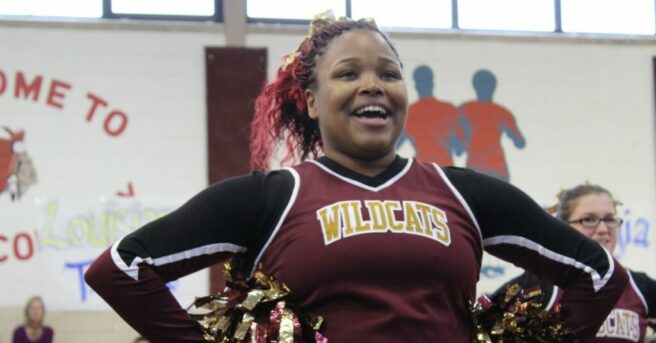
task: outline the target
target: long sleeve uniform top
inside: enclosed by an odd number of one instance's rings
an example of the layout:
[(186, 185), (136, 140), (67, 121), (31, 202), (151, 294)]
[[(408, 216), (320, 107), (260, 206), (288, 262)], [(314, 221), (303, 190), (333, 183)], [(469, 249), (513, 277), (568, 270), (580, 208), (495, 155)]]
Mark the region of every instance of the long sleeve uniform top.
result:
[[(647, 326), (656, 327), (656, 281), (644, 273), (629, 270), (629, 284), (616, 304), (599, 329), (593, 342), (600, 343), (611, 343), (644, 342)], [(494, 292), (492, 297), (505, 292), (508, 285), (517, 284), (525, 288), (540, 287), (543, 295), (542, 307), (549, 311), (555, 308), (563, 294), (563, 290), (556, 286), (540, 279), (531, 273), (525, 272), (519, 276), (507, 282)]]
[(468, 306), (475, 298), (483, 250), (537, 274), (564, 289), (561, 301), (569, 307), (566, 323), (583, 342), (592, 339), (627, 284), (627, 273), (603, 248), (549, 215), (525, 194), (508, 183), (466, 169), (448, 168), (399, 157), (384, 171), (373, 178), (358, 174), (324, 157), (267, 173), (256, 172), (217, 183), (201, 192), (175, 211), (129, 234), (106, 250), (86, 272), (86, 282), (134, 328), (153, 342), (201, 342), (200, 332), (166, 287), (166, 283), (237, 254), (251, 266), (261, 263), (265, 272), (286, 283), (292, 291), (294, 302), (308, 312), (325, 317), (322, 333), (333, 343), (350, 342), (467, 342), (473, 333)]

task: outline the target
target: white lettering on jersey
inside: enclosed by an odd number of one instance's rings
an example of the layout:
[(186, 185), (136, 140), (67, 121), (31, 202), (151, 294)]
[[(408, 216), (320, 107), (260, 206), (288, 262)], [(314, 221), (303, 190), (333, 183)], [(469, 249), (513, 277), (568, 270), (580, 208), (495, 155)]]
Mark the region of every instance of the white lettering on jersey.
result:
[(600, 328), (596, 336), (599, 337), (604, 337), (621, 338), (637, 342), (640, 338), (639, 315), (633, 311), (622, 309), (613, 309)]

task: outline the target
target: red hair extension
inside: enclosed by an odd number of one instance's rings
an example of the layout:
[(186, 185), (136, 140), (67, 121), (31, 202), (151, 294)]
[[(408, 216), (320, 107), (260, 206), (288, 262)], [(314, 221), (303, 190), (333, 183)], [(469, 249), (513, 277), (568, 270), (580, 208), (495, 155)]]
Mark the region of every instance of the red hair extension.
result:
[[(283, 158), (283, 163), (298, 158), (299, 150), (303, 151), (300, 157), (304, 160), (311, 152), (315, 157), (318, 149), (304, 148), (302, 137), (299, 137), (299, 133), (305, 131), (305, 125), (310, 125), (311, 119), (307, 115), (304, 91), (300, 86), (293, 74), (294, 65), (299, 64), (297, 59), (290, 66), (279, 68), (276, 79), (272, 82), (266, 85), (255, 101), (255, 115), (251, 127), (251, 164), (254, 169), (268, 170), (271, 157), (277, 141), (281, 140), (286, 134), (285, 143), (289, 153)], [(300, 120), (304, 114), (306, 121)], [(299, 116), (294, 118), (291, 116)]]

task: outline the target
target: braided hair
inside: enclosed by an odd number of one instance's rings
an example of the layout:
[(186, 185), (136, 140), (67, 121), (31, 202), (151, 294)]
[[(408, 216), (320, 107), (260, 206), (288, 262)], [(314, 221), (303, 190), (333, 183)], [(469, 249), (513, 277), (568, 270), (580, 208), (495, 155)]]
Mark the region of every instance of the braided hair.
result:
[(309, 117), (306, 103), (305, 90), (313, 86), (316, 79), (316, 64), (318, 60), (325, 52), (331, 41), (345, 32), (355, 29), (371, 30), (380, 33), (398, 58), (398, 53), (385, 34), (382, 33), (373, 21), (365, 20), (355, 21), (341, 17), (339, 20), (323, 21), (322, 26), (317, 28), (314, 20), (312, 25), (311, 32), (301, 43), (297, 50), (287, 57), (287, 63), (278, 69), (275, 80), (265, 86), (255, 101), (255, 113), (251, 126), (251, 140), (250, 144), (251, 166), (255, 169), (268, 170), (270, 160), (276, 147), (276, 143), (284, 142), (287, 152), (282, 161), (283, 164), (299, 160), (317, 157), (322, 149), (322, 142), (317, 121)]

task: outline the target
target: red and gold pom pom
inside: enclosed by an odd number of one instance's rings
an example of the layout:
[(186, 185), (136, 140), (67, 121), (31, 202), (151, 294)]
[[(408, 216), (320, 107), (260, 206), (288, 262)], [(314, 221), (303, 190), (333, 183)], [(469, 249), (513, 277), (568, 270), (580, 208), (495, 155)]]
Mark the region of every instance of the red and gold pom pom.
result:
[(323, 318), (305, 313), (288, 301), (290, 289), (283, 283), (263, 273), (261, 269), (255, 272), (252, 277), (247, 278), (241, 274), (229, 262), (225, 264), (224, 270), (228, 287), (220, 294), (207, 296), (197, 299), (187, 310), (192, 319), (198, 323), (203, 331), (206, 342), (225, 343), (240, 343), (244, 342), (263, 343), (275, 342), (280, 343), (292, 343), (297, 340), (302, 340), (307, 342), (328, 343), (327, 339), (318, 332), (323, 322)]
[(565, 326), (562, 318), (563, 312), (560, 306), (551, 312), (543, 310), (542, 293), (539, 287), (522, 290), (518, 284), (513, 284), (507, 287), (506, 292), (492, 299), (483, 296), (479, 298), (478, 302), (472, 305), (471, 312), (475, 331), (472, 342), (477, 343), (502, 343), (555, 342), (576, 342), (575, 338)]

